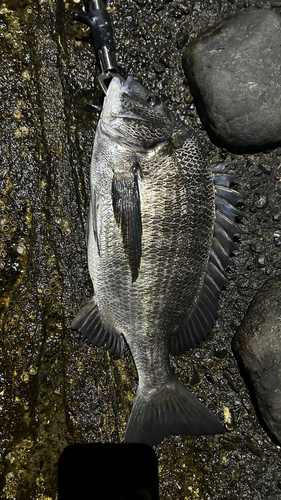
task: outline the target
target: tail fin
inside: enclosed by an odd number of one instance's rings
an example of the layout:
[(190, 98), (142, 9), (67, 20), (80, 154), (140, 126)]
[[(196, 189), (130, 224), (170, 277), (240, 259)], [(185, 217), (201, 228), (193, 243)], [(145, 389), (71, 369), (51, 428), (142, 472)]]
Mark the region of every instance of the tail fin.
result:
[(224, 433), (225, 429), (214, 413), (208, 410), (194, 395), (190, 393), (175, 375), (166, 385), (158, 390), (151, 391), (146, 389), (142, 390), (138, 389), (126, 431), (124, 442), (140, 442), (153, 446), (157, 444), (169, 435), (198, 435)]

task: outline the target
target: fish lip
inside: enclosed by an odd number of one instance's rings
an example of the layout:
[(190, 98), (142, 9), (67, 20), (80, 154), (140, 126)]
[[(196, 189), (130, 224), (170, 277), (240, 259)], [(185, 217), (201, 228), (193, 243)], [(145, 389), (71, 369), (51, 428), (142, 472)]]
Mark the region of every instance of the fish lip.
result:
[(111, 81), (111, 84), (113, 81), (116, 85), (117, 83), (118, 88), (120, 89), (124, 88), (122, 87), (126, 84), (126, 80), (125, 83), (122, 83), (122, 82), (118, 76), (114, 76)]
[[(118, 77), (114, 77), (113, 79), (118, 85), (119, 89), (126, 93), (128, 93), (129, 92), (131, 87), (134, 82), (135, 81), (133, 77), (129, 75), (126, 80), (122, 83), (122, 82)], [(117, 81), (118, 79), (118, 83)]]
[(129, 92), (133, 82), (134, 82), (134, 78), (132, 76), (128, 76), (127, 79), (122, 82), (119, 77), (120, 76), (114, 76), (111, 81), (110, 85), (111, 85), (113, 81), (114, 83), (118, 88), (118, 90), (124, 93), (128, 93)]
[(101, 121), (100, 124), (100, 128), (101, 132), (105, 135), (112, 141), (128, 149), (141, 153), (148, 153), (153, 152), (158, 150), (169, 143), (169, 141), (163, 141), (158, 143), (150, 148), (144, 148), (141, 144), (134, 141), (131, 141), (118, 134), (114, 129), (114, 128), (107, 124)]

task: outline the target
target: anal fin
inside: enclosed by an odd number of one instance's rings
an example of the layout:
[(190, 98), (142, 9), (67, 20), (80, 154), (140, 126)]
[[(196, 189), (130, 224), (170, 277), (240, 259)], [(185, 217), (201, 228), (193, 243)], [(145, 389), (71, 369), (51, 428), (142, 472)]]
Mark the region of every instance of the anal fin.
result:
[(87, 339), (88, 343), (100, 347), (105, 343), (107, 349), (111, 350), (114, 357), (119, 358), (122, 356), (124, 349), (124, 340), (123, 336), (116, 333), (109, 332), (102, 323), (98, 307), (93, 297), (81, 310), (74, 319), (71, 325), (71, 330), (77, 330), (83, 335), (83, 340)]

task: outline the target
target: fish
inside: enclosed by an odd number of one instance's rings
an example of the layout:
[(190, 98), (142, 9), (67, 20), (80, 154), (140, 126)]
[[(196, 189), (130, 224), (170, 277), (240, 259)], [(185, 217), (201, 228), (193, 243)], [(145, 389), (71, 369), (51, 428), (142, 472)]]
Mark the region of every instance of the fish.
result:
[(139, 442), (154, 446), (170, 435), (204, 435), (224, 433), (225, 429), (220, 420), (187, 389), (170, 365), (169, 354), (179, 355), (199, 344), (211, 330), (216, 319), (219, 294), (227, 280), (225, 268), (229, 265), (231, 253), (235, 247), (233, 237), (238, 231), (236, 221), (239, 211), (235, 206), (242, 195), (230, 187), (234, 175), (224, 174), (225, 164), (216, 165), (212, 168), (206, 159), (194, 134), (168, 107), (159, 97), (130, 76), (124, 81), (115, 76), (110, 83), (95, 134), (90, 173), (91, 197), (87, 227), (87, 247), (89, 272), (93, 283), (94, 295), (73, 320), (71, 328), (79, 331), (87, 342), (99, 347), (104, 345), (117, 359), (122, 356), (126, 343), (130, 349), (138, 374), (138, 387), (125, 434), (124, 442)]

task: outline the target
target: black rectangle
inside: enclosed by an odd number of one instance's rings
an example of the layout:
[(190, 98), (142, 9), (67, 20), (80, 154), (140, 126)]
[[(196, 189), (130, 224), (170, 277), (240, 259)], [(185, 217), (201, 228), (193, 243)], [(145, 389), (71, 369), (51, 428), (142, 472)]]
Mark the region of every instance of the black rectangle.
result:
[(149, 445), (132, 443), (128, 444), (94, 443), (90, 444), (74, 444), (67, 447), (61, 455), (58, 468), (58, 500), (159, 500), (158, 489), (158, 472), (157, 459), (153, 449)]

